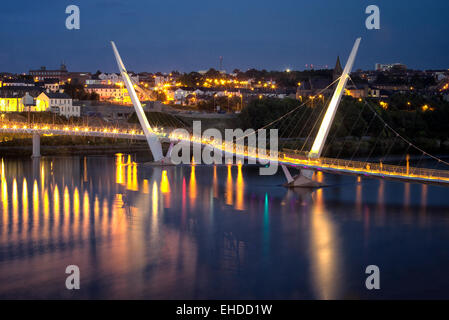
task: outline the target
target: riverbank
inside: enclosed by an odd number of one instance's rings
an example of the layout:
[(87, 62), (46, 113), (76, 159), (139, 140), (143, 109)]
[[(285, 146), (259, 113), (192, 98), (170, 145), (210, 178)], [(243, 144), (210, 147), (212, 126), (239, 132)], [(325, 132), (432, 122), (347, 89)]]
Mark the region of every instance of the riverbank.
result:
[[(69, 145), (53, 146), (41, 145), (41, 156), (60, 155), (77, 155), (81, 154), (88, 155), (108, 155), (118, 153), (129, 153), (150, 151), (147, 144), (116, 144), (112, 145)], [(0, 156), (6, 156), (10, 157), (17, 156), (32, 156), (32, 145), (27, 145), (25, 146), (0, 146)]]

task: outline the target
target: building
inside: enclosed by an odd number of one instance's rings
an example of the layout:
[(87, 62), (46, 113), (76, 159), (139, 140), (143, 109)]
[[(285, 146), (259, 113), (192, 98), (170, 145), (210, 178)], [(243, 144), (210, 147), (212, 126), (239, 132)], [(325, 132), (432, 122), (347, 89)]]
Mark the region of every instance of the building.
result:
[(60, 81), (64, 81), (64, 80), (69, 78), (68, 76), (68, 72), (65, 64), (61, 64), (60, 69), (56, 70), (47, 70), (45, 66), (42, 66), (40, 69), (36, 70), (30, 70), (29, 73), (35, 80), (39, 81), (51, 78), (55, 78), (59, 80)]
[[(341, 65), (339, 56), (337, 56), (337, 59), (336, 64), (333, 71), (333, 81), (337, 81), (335, 80), (339, 79), (343, 72), (342, 66)], [(335, 86), (337, 85), (336, 83)]]
[(26, 93), (22, 98), (22, 103), (24, 107), (24, 111), (28, 111), (32, 112), (36, 111), (36, 102), (34, 97), (32, 96), (27, 92)]
[(0, 97), (0, 112), (23, 112), (24, 108), (23, 101), (21, 96), (15, 95), (11, 92), (6, 93), (1, 96)]
[(13, 87), (22, 87), (24, 86), (31, 87), (35, 86), (35, 82), (31, 79), (16, 79), (12, 78), (14, 79), (6, 79), (2, 81), (2, 87), (12, 86)]
[(73, 106), (72, 99), (70, 96), (62, 92), (52, 92), (48, 90), (41, 93), (36, 99), (36, 109), (42, 111), (50, 111), (67, 117), (67, 118), (72, 116), (79, 117), (80, 115), (80, 106)]
[(299, 82), (296, 91), (296, 99), (301, 100), (307, 97), (313, 97), (317, 95), (328, 96), (332, 94), (334, 89), (338, 83), (336, 81), (333, 87), (329, 87), (330, 84), (338, 79), (342, 75), (343, 71), (340, 61), (339, 56), (337, 56), (336, 64), (333, 70), (328, 70), (328, 73), (325, 75), (315, 76), (313, 77), (309, 76), (307, 80)]
[(97, 84), (93, 85), (86, 85), (84, 90), (89, 93), (95, 92), (99, 97), (99, 101), (107, 101), (121, 103), (129, 103), (131, 102), (125, 87), (120, 85), (112, 85)]
[(83, 85), (85, 84), (87, 80), (91, 78), (91, 73), (89, 72), (69, 72), (66, 76), (66, 78), (62, 78), (61, 81), (63, 83), (67, 83), (77, 85)]
[[(88, 80), (90, 81), (86, 81), (86, 84), (95, 84), (110, 85), (114, 85), (118, 83), (122, 83), (122, 79), (120, 75), (121, 74), (111, 73), (102, 73), (97, 76), (93, 76)], [(137, 83), (139, 82), (139, 76), (130, 72), (127, 74), (129, 75), (132, 82)]]
[(165, 84), (165, 83), (169, 83), (171, 80), (170, 76), (158, 75), (154, 77), (154, 85), (157, 86), (161, 86)]
[(39, 83), (37, 84), (42, 86), (46, 89), (44, 90), (50, 90), (52, 92), (58, 92), (60, 89), (60, 84), (58, 79), (56, 78), (48, 78)]
[(178, 88), (178, 89), (174, 91), (174, 97), (175, 104), (184, 104), (184, 101), (185, 103), (187, 96), (191, 93), (188, 91), (184, 90), (180, 88)]
[(11, 91), (7, 91), (0, 94), (0, 112), (16, 112), (33, 111), (31, 112), (38, 111), (46, 111), (44, 110), (38, 110), (36, 107), (35, 98), (27, 92), (23, 96), (18, 94)]
[(27, 93), (34, 97), (36, 97), (45, 90), (41, 87), (37, 86), (6, 86), (0, 88), (0, 96), (7, 96), (5, 95), (14, 96), (23, 96)]
[(399, 63), (388, 64), (384, 64), (376, 63), (375, 66), (375, 70), (377, 71), (381, 71), (385, 72), (397, 70), (395, 71), (406, 71), (407, 69), (406, 65)]
[(60, 69), (56, 70), (47, 70), (45, 66), (43, 66), (37, 70), (30, 70), (29, 75), (33, 77), (35, 81), (42, 81), (48, 79), (57, 79), (60, 84), (68, 83), (73, 84), (79, 84), (84, 85), (87, 79), (91, 77), (91, 72), (69, 72), (65, 64), (61, 64)]

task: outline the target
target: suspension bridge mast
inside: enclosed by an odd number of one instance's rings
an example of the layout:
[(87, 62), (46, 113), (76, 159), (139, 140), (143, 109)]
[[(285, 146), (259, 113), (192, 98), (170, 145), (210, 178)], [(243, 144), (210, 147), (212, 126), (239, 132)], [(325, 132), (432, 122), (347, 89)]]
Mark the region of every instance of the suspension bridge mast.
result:
[[(324, 145), (328, 135), (334, 119), (348, 80), (350, 72), (351, 72), (361, 39), (362, 38), (357, 38), (355, 42), (337, 86), (321, 123), (320, 127), (308, 156), (310, 160), (319, 159), (322, 153)], [(286, 166), (282, 165), (282, 168), (288, 180), (287, 186), (292, 187), (316, 187), (320, 184), (312, 180), (314, 170), (302, 169), (299, 175), (292, 177)]]
[(143, 130), (154, 159), (154, 162), (164, 164), (169, 164), (170, 162), (169, 158), (163, 156), (161, 143), (157, 135), (153, 131), (147, 119), (143, 109), (137, 95), (132, 82), (128, 74), (117, 49), (115, 43), (111, 41), (112, 46), (119, 70), (123, 79), (139, 120), (141, 126)]

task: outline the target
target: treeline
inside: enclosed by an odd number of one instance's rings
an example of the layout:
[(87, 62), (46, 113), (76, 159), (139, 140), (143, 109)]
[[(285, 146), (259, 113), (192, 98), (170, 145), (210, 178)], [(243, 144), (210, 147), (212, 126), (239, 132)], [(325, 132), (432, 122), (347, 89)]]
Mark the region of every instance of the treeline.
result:
[[(360, 100), (344, 95), (334, 120), (326, 143), (330, 146), (326, 148), (329, 157), (338, 153), (347, 155), (356, 151), (364, 155), (374, 149), (374, 154), (381, 154), (389, 149), (393, 153), (401, 152), (408, 148), (411, 153), (417, 152), (401, 139), (389, 127), (393, 128), (397, 133), (424, 149), (434, 152), (444, 153), (449, 152), (449, 131), (446, 126), (449, 121), (449, 104), (440, 97), (426, 97), (415, 95), (408, 95), (396, 94), (382, 101), (382, 107), (379, 100)], [(251, 101), (243, 110), (239, 117), (242, 127), (257, 129), (274, 123), (267, 128), (277, 128), (283, 147), (295, 149), (304, 144), (304, 150), (308, 150), (317, 132), (328, 103), (324, 100), (307, 101), (303, 106), (301, 101), (286, 98), (282, 100), (276, 99), (263, 99)]]
[(97, 101), (99, 100), (99, 96), (97, 93), (93, 92), (89, 93), (84, 90), (84, 86), (79, 84), (65, 84), (63, 88), (65, 93), (69, 95), (72, 99), (79, 100), (90, 100)]
[[(292, 71), (273, 71), (250, 69), (246, 71), (241, 71), (236, 69), (232, 72), (235, 74), (237, 79), (242, 80), (254, 79), (256, 81), (274, 81), (278, 87), (296, 87), (299, 82), (304, 82), (311, 78), (318, 77), (332, 80), (333, 70), (328, 69), (318, 70)], [(178, 81), (189, 87), (195, 87), (199, 85), (202, 85), (207, 78), (230, 78), (230, 75), (222, 74), (217, 70), (210, 68), (204, 75), (197, 72), (186, 73), (178, 77)]]

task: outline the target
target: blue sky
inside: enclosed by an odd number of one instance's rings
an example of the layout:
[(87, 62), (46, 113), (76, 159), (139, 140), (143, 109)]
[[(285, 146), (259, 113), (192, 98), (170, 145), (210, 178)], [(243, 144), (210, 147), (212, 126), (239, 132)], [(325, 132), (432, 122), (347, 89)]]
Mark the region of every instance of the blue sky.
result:
[[(63, 59), (71, 71), (117, 71), (109, 41), (115, 41), (129, 70), (155, 72), (176, 70), (183, 71), (202, 70), (211, 67), (218, 68), (219, 56), (223, 56), (224, 68), (230, 71), (234, 69), (263, 68), (269, 70), (304, 69), (306, 64), (333, 66), (337, 55), (341, 56), (344, 63), (356, 37), (361, 35), (362, 41), (355, 68), (372, 69), (376, 62), (384, 63), (401, 62), (412, 68), (449, 68), (449, 1), (445, 0), (377, 0), (373, 1), (357, 0), (317, 0), (313, 1), (293, 0), (242, 0), (238, 1), (194, 0), (189, 1), (159, 0), (86, 0), (80, 1), (52, 0), (15, 0), (2, 3), (0, 14), (0, 71), (23, 72), (45, 65), (49, 68), (57, 68)], [(81, 12), (81, 30), (67, 30), (65, 26), (65, 7), (71, 4), (79, 5)], [(365, 8), (371, 4), (379, 5), (381, 13), (381, 30), (367, 30), (365, 26)]]

